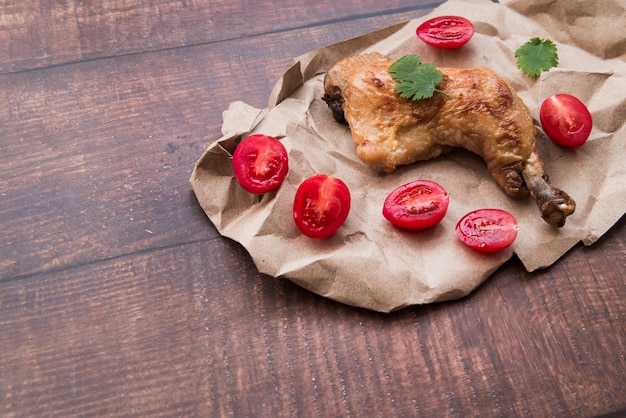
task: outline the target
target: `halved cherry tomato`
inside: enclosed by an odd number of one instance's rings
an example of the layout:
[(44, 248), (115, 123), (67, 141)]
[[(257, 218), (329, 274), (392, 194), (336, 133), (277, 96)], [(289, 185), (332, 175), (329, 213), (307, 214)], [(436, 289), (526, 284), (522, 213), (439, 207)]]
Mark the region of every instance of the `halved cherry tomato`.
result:
[(286, 176), (288, 169), (288, 155), (284, 146), (280, 141), (273, 137), (261, 134), (253, 134), (243, 139), (234, 150), (232, 162), (235, 176), (242, 187), (249, 192), (255, 194), (262, 194), (271, 191), (280, 185)]
[(417, 36), (426, 43), (434, 47), (445, 49), (452, 49), (460, 47), (464, 45), (471, 39), (474, 34), (474, 29), (473, 25), (468, 19), (458, 16), (439, 16), (426, 21), (419, 25), (416, 31)]
[(293, 217), (297, 227), (306, 236), (317, 239), (325, 238), (335, 233), (347, 218), (350, 210), (351, 200), (349, 189), (343, 181), (335, 177), (320, 174), (309, 178), (302, 182), (296, 192), (293, 209)]
[(456, 232), (461, 241), (470, 247), (481, 252), (495, 252), (506, 248), (514, 242), (517, 236), (518, 230), (518, 224), (514, 216), (508, 212), (500, 209), (480, 209), (467, 214), (456, 224)]
[(442, 186), (435, 182), (428, 180), (418, 180), (403, 185), (391, 192), (386, 199), (383, 206), (383, 216), (394, 225), (401, 228), (410, 229), (422, 229), (429, 228), (439, 223), (444, 217), (447, 211), (449, 203), (449, 197), (446, 190)]
[(563, 146), (572, 147), (577, 147), (583, 145), (587, 140), (591, 132), (593, 123), (591, 114), (585, 105), (577, 98), (568, 94), (557, 94), (546, 99), (542, 104), (540, 110), (540, 120), (543, 128), (547, 135), (556, 143)]

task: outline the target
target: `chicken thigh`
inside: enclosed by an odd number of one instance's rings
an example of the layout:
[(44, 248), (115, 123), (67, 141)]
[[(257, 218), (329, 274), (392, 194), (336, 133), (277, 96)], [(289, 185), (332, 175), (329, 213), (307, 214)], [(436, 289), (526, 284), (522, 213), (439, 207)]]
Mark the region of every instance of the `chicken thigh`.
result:
[(387, 70), (394, 61), (376, 52), (363, 55), (347, 57), (337, 62), (327, 73), (324, 80), (324, 99), (336, 119), (349, 125), (359, 159), (368, 165), (380, 167), (387, 172), (393, 171), (397, 166), (434, 158), (456, 147), (461, 147), (479, 155), (483, 158), (492, 177), (508, 196), (519, 199), (531, 194), (547, 223), (557, 227), (563, 226), (567, 217), (575, 211), (575, 203), (569, 195), (551, 185), (536, 147), (536, 131), (529, 110), (507, 82), (487, 68), (438, 68), (445, 75), (437, 88), (446, 94), (435, 93), (431, 98), (417, 101), (402, 98), (394, 91), (396, 83)]

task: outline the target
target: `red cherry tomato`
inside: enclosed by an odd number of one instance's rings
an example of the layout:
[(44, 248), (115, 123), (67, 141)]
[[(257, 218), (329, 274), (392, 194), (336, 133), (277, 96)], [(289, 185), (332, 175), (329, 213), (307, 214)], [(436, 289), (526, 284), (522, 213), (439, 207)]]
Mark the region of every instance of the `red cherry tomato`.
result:
[(506, 211), (498, 209), (480, 209), (467, 214), (456, 224), (456, 232), (461, 241), (470, 247), (481, 252), (495, 252), (506, 248), (514, 242), (517, 236), (518, 230), (518, 225), (515, 217)]
[(293, 210), (293, 217), (297, 227), (306, 236), (317, 239), (325, 238), (335, 233), (348, 217), (351, 201), (349, 189), (345, 183), (338, 178), (320, 174), (309, 178), (302, 182), (295, 194)]
[(410, 229), (422, 229), (429, 228), (439, 223), (444, 217), (447, 211), (449, 203), (449, 197), (446, 190), (442, 186), (435, 182), (427, 180), (418, 180), (402, 185), (389, 194), (384, 203), (383, 208), (383, 216), (394, 225), (401, 228)]
[(242, 140), (235, 149), (232, 161), (235, 176), (242, 187), (249, 192), (255, 194), (262, 194), (271, 191), (280, 185), (286, 176), (288, 169), (288, 154), (283, 144), (275, 138), (270, 136), (259, 134), (253, 134)]
[(573, 96), (568, 94), (557, 94), (546, 99), (542, 104), (540, 110), (540, 120), (543, 128), (547, 135), (556, 143), (563, 146), (572, 147), (577, 147), (583, 145), (587, 140), (592, 129), (592, 117), (588, 109), (580, 100)]
[(419, 25), (416, 31), (417, 36), (426, 43), (431, 46), (444, 49), (452, 49), (460, 47), (466, 44), (472, 37), (474, 33), (474, 29), (473, 25), (468, 19), (458, 16), (439, 16), (426, 21)]

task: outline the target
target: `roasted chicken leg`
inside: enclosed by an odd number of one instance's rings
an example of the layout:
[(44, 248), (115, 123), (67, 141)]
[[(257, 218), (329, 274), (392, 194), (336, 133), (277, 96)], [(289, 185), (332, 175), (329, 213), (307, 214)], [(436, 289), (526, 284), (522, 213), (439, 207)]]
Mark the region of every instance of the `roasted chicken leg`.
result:
[(575, 203), (569, 195), (551, 185), (536, 147), (536, 131), (529, 110), (507, 82), (487, 68), (438, 68), (444, 75), (443, 81), (436, 87), (447, 94), (435, 93), (432, 98), (416, 101), (403, 99), (394, 91), (395, 83), (388, 70), (393, 61), (377, 52), (363, 55), (347, 57), (337, 62), (327, 73), (324, 80), (324, 99), (336, 119), (349, 125), (358, 157), (368, 165), (380, 167), (387, 172), (393, 171), (397, 166), (437, 157), (455, 147), (462, 147), (483, 157), (492, 177), (508, 196), (519, 199), (530, 194), (538, 205), (543, 218), (548, 224), (558, 227), (563, 226), (567, 217), (575, 211)]

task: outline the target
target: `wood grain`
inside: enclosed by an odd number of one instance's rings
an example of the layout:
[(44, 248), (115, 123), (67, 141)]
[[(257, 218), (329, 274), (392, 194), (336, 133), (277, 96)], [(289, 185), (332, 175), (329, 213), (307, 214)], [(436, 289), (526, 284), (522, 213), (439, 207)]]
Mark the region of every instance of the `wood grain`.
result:
[[(187, 181), (195, 163), (206, 147), (220, 136), (221, 114), (232, 101), (241, 100), (260, 108), (265, 107), (273, 84), (292, 63), (293, 57), (322, 46), (415, 16), (414, 11), (396, 15), (370, 18), (346, 26), (332, 37), (327, 27), (295, 31), (286, 38), (283, 33), (206, 45), (84, 62), (61, 68), (55, 67), (0, 76), (0, 100), (3, 104), (0, 119), (4, 136), (12, 139), (0, 142), (0, 152), (5, 158), (0, 162), (3, 178), (5, 233), (9, 239), (0, 244), (0, 250), (8, 256), (0, 262), (0, 277), (20, 276), (76, 264), (82, 264), (156, 246), (165, 246), (214, 237), (216, 233), (212, 226), (207, 227), (205, 218), (195, 201)], [(276, 51), (269, 60), (267, 51)]]
[(339, 5), (329, 0), (310, 2), (299, 0), (271, 2), (266, 0), (252, 3), (237, 1), (205, 1), (183, 0), (172, 1), (154, 0), (141, 1), (131, 0), (112, 0), (97, 2), (72, 1), (50, 2), (35, 0), (26, 0), (13, 4), (4, 4), (0, 16), (0, 73), (13, 72), (99, 58), (161, 50), (271, 34), (286, 34), (293, 30), (321, 27), (329, 23), (407, 12), (422, 13), (430, 4), (424, 1), (395, 0), (385, 2), (366, 0)]
[(197, 204), (187, 182), (193, 165), (209, 143), (220, 137), (221, 112), (236, 99), (263, 108), (274, 83), (298, 54), (426, 13), (433, 5), (426, 2), (323, 1), (229, 2), (103, 0), (99, 2), (47, 2), (28, 0), (0, 6), (0, 290), (0, 417), (39, 416), (381, 416), (593, 416), (626, 411), (626, 227), (623, 219), (592, 247), (576, 246), (551, 268), (529, 274), (515, 258), (501, 267), (481, 288), (459, 301), (412, 307), (388, 315), (356, 309), (314, 295), (290, 282), (260, 275), (242, 246), (218, 235)]
[[(4, 398), (0, 412), (20, 411), (20, 416), (36, 416), (53, 410), (60, 415), (122, 415), (133, 410), (156, 416), (220, 416), (253, 413), (272, 417), (293, 414), (377, 416), (439, 415), (443, 411), (479, 411), (488, 416), (542, 416), (548, 411), (555, 416), (587, 416), (624, 407), (625, 333), (623, 323), (626, 312), (622, 299), (626, 289), (607, 269), (581, 265), (575, 260), (582, 248), (541, 276), (525, 273), (518, 262), (508, 263), (482, 287), (464, 300), (407, 309), (387, 315), (351, 308), (313, 295), (294, 285), (258, 274), (240, 245), (218, 239), (121, 257), (31, 278), (0, 283), (2, 351), (0, 355)], [(605, 240), (592, 251), (611, 251)], [(579, 272), (567, 281), (563, 280), (572, 270)], [(623, 232), (623, 227), (610, 233), (608, 238)], [(579, 278), (596, 276), (595, 282)]]

